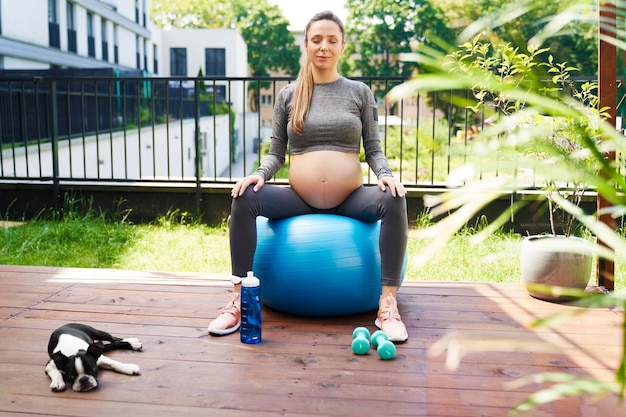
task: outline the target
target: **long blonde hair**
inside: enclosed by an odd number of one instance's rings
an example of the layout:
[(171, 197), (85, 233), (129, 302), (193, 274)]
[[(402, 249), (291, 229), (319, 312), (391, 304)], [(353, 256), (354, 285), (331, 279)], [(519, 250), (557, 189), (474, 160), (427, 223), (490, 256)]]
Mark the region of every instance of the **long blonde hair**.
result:
[[(304, 120), (308, 114), (311, 99), (313, 92), (314, 84), (312, 64), (307, 55), (297, 77), (292, 108), (290, 113), (292, 128), (297, 135), (302, 136), (304, 129)], [(339, 26), (342, 33), (342, 42), (345, 37), (345, 30), (342, 21), (333, 13), (329, 11), (325, 11), (317, 14), (307, 23), (305, 30), (305, 45), (308, 41), (308, 31), (311, 25), (315, 22), (323, 20), (329, 20), (334, 22)]]

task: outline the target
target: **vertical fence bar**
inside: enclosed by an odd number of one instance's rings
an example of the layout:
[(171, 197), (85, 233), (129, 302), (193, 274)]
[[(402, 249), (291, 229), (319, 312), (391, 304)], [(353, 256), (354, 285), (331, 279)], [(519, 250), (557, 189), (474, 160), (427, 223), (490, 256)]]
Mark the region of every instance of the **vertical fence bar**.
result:
[[(183, 80), (181, 79), (178, 84), (179, 96), (179, 116), (180, 138), (181, 172), (181, 176), (184, 180), (185, 174), (184, 166), (185, 168), (184, 157), (185, 154), (184, 149), (184, 131), (183, 127), (184, 119), (183, 94)], [(190, 155), (187, 156), (190, 158)]]
[[(66, 80), (66, 108), (67, 138), (66, 136), (67, 143), (69, 163), (69, 178), (73, 178), (73, 169), (72, 146), (72, 127), (71, 122), (72, 122), (71, 99), (71, 93), (70, 88), (71, 82), (68, 80)], [(57, 151), (59, 150), (57, 145)]]
[(157, 163), (156, 156), (155, 125), (157, 113), (156, 112), (154, 83), (152, 81), (148, 81), (143, 85), (147, 92), (151, 110), (150, 114), (151, 114), (150, 120), (151, 124), (152, 138), (152, 152), (153, 174), (153, 179), (157, 179), (157, 174), (156, 167)]
[[(272, 88), (271, 103), (272, 109), (275, 105), (277, 94), (277, 83), (275, 79), (271, 84)], [(261, 90), (261, 83), (259, 80), (258, 84), (258, 90), (257, 92), (258, 96), (257, 102), (259, 115), (261, 111), (260, 107), (261, 103), (261, 96), (260, 98)], [(261, 142), (259, 142), (259, 150), (257, 158), (258, 165), (260, 165), (262, 160), (261, 147)], [(270, 124), (270, 130), (271, 128), (271, 122)], [(271, 132), (270, 134), (270, 140), (271, 138)]]
[[(213, 157), (214, 161), (213, 166), (213, 176), (216, 181), (218, 176), (217, 167), (218, 166), (217, 159), (218, 161), (217, 154), (218, 139), (217, 134), (217, 125), (216, 112), (217, 100), (216, 96), (217, 86), (216, 81), (217, 80), (213, 79), (213, 85), (212, 104), (211, 102), (212, 110), (211, 114), (213, 118)], [(230, 166), (229, 168), (229, 174), (230, 172)]]
[(400, 101), (400, 145), (400, 149), (399, 153), (400, 157), (399, 168), (399, 181), (402, 182), (403, 180), (403, 164), (404, 160), (403, 156), (404, 138), (404, 97)]
[(141, 87), (141, 80), (136, 78), (135, 83), (135, 95), (137, 103), (136, 105), (137, 117), (137, 142), (138, 161), (139, 168), (138, 172), (139, 180), (143, 178), (142, 148), (141, 145), (142, 140), (141, 133), (141, 97), (140, 93)]
[(420, 129), (420, 119), (421, 113), (420, 109), (421, 105), (421, 97), (419, 91), (416, 94), (416, 115), (415, 138), (415, 173), (414, 171), (415, 179), (415, 184), (418, 184), (420, 171), (419, 170), (419, 165), (420, 157), (419, 159), (420, 145), (420, 141), (419, 137)]
[(166, 136), (166, 149), (168, 157), (167, 158), (167, 176), (168, 180), (171, 179), (171, 161), (170, 154), (171, 156), (170, 139), (170, 112), (169, 108), (170, 104), (169, 85), (169, 81), (164, 81), (165, 87), (165, 101), (164, 106), (165, 110), (164, 113)]
[(50, 117), (51, 134), (52, 164), (53, 197), (53, 204), (56, 209), (60, 209), (60, 189), (58, 147), (58, 119), (57, 96), (57, 84), (56, 80), (51, 80), (50, 83)]
[(124, 165), (124, 178), (129, 180), (128, 152), (128, 137), (127, 132), (128, 122), (128, 107), (127, 102), (128, 98), (127, 91), (127, 86), (129, 81), (123, 81), (122, 84), (123, 87), (122, 92), (122, 97), (123, 131), (123, 135)]
[[(35, 78), (34, 83), (35, 98), (36, 118), (36, 133), (37, 151), (38, 169), (39, 177), (43, 177), (41, 146), (42, 144), (41, 140), (42, 136), (41, 129), (41, 120), (40, 120), (42, 112), (41, 113), (40, 94), (39, 89), (40, 79)], [(1, 154), (0, 157), (1, 160)]]
[(86, 143), (86, 139), (85, 120), (87, 120), (86, 115), (85, 92), (85, 80), (80, 80), (81, 92), (81, 113), (82, 121), (81, 125), (82, 137), (82, 144), (83, 166), (83, 175), (85, 179), (88, 177), (87, 172), (87, 162)]
[[(4, 154), (4, 146), (5, 140), (4, 121), (5, 115), (3, 111), (0, 111), (0, 176), (5, 177)], [(0, 89), (0, 103), (4, 102), (3, 101), (3, 89)], [(8, 101), (11, 101), (9, 95)]]
[[(109, 125), (109, 145), (110, 171), (111, 179), (115, 178), (114, 171), (114, 159), (113, 132), (114, 124), (118, 119), (119, 112), (114, 111), (113, 98), (113, 94), (112, 92), (114, 84), (112, 80), (108, 80), (108, 94), (110, 114)], [(117, 80), (116, 83), (120, 83)]]
[[(244, 104), (242, 115), (243, 121), (242, 125), (243, 149), (243, 168), (242, 177), (245, 177), (247, 174), (247, 151), (246, 153), (247, 147), (246, 112), (246, 107)], [(230, 130), (233, 128), (234, 123), (232, 123), (232, 100), (229, 100), (229, 131), (230, 133), (229, 142), (232, 146), (235, 132)], [(242, 95), (242, 99), (245, 104), (246, 101), (246, 83), (243, 79)], [(229, 165), (231, 168), (234, 161), (234, 157), (232, 155)], [(231, 97), (230, 91), (231, 87), (231, 81), (228, 82), (229, 88), (229, 97)], [(228, 178), (232, 180), (232, 177)]]
[(26, 177), (30, 177), (29, 160), (28, 135), (28, 126), (26, 106), (26, 88), (25, 81), (21, 81), (20, 86), (20, 120), (21, 124), (20, 129), (21, 136), (20, 134), (21, 143), (24, 148), (25, 158), (25, 167)]
[[(262, 123), (261, 112), (260, 103), (261, 105), (260, 86), (260, 81), (256, 84), (259, 86), (256, 94), (253, 94), (253, 98), (254, 96), (256, 101), (254, 104), (257, 114), (257, 133), (256, 138), (257, 150), (257, 154), (260, 158), (261, 152), (261, 146), (263, 138), (262, 139), (261, 131)], [(253, 147), (256, 145), (253, 141)]]
[(199, 104), (200, 88), (200, 84), (199, 80), (195, 80), (194, 85), (194, 136), (195, 158), (195, 172), (196, 190), (195, 195), (196, 213), (199, 217), (201, 215), (202, 201), (202, 159), (200, 141), (200, 108)]
[[(433, 95), (432, 105), (433, 109), (432, 126), (432, 132), (433, 144), (436, 139), (436, 118), (433, 116), (437, 108), (437, 92), (434, 92)], [(435, 150), (434, 145), (432, 150), (431, 148), (431, 185), (434, 185), (435, 181)]]
[(95, 122), (95, 129), (96, 151), (96, 175), (97, 179), (101, 179), (100, 168), (100, 141), (99, 137), (100, 125), (100, 120), (99, 97), (98, 91), (99, 87), (99, 80), (94, 80), (94, 98)]
[(13, 101), (13, 84), (10, 80), (8, 83), (9, 109), (10, 108), (9, 115), (10, 113), (9, 121), (11, 136), (12, 163), (13, 169), (13, 177), (17, 177), (16, 156), (15, 148), (16, 148), (15, 140), (16, 136), (15, 120), (16, 116), (14, 109)]

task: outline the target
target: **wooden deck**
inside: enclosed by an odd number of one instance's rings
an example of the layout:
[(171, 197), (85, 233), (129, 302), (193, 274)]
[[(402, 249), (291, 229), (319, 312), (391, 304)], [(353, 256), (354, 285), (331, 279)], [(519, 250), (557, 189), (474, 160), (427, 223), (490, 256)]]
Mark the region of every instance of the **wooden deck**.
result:
[[(206, 336), (205, 328), (226, 301), (227, 277), (195, 274), (0, 266), (0, 416), (257, 416), (466, 416), (501, 417), (540, 386), (534, 385), (508, 390), (506, 383), (535, 372), (554, 371), (611, 380), (621, 352), (621, 312), (607, 309), (590, 310), (553, 328), (529, 329), (531, 319), (574, 308), (532, 299), (520, 285), (406, 281), (397, 299), (410, 335), (409, 341), (398, 346), (397, 356), (391, 361), (380, 360), (375, 353), (355, 357), (350, 348), (352, 329), (364, 325), (373, 330), (374, 313), (328, 319), (298, 317), (264, 309), (263, 344), (241, 345), (237, 334), (219, 338)], [(117, 351), (109, 356), (142, 366), (142, 375), (134, 377), (103, 371), (99, 389), (86, 393), (51, 393), (44, 371), (49, 333), (58, 326), (71, 321), (85, 322), (120, 336), (137, 336), (145, 343), (143, 352)], [(456, 372), (445, 368), (445, 354), (431, 357), (428, 350), (442, 337), (455, 333), (470, 335), (490, 343), (505, 336), (526, 343), (530, 350), (472, 353), (465, 357)], [(559, 401), (539, 408), (532, 416), (626, 416), (626, 408), (613, 396), (601, 398), (587, 396)]]

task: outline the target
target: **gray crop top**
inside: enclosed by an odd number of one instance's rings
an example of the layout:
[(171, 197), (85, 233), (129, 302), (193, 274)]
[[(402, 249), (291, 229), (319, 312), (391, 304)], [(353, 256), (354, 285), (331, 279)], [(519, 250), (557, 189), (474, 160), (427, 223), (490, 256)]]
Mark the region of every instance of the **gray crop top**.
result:
[(303, 135), (299, 136), (291, 129), (290, 115), (295, 88), (295, 84), (289, 84), (280, 91), (275, 104), (273, 115), (272, 134), (269, 153), (255, 173), (268, 180), (284, 165), (288, 142), (293, 155), (322, 150), (328, 150), (359, 154), (361, 138), (362, 138), (367, 163), (378, 179), (392, 175), (386, 158), (381, 148), (378, 126), (378, 110), (372, 93), (369, 87), (363, 83), (342, 77), (333, 83), (315, 84), (308, 115), (305, 120)]

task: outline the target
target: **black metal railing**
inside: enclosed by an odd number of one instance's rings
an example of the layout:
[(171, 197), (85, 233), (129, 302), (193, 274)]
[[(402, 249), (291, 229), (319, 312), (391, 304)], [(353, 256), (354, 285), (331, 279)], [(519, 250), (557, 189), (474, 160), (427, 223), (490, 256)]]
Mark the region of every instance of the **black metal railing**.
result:
[[(287, 77), (144, 78), (140, 77), (32, 77), (0, 79), (0, 180), (141, 182), (176, 181), (201, 183), (218, 182), (234, 182), (256, 168), (270, 135), (273, 98), (284, 85), (294, 80)], [(473, 135), (483, 128), (485, 122), (464, 107), (452, 104), (451, 92), (416, 94), (392, 105), (384, 101), (385, 94), (404, 80), (396, 77), (359, 78), (371, 87), (380, 104), (380, 129), (383, 146), (395, 174), (407, 185), (428, 186), (445, 184), (451, 171), (472, 159), (467, 146)], [(516, 175), (514, 168), (498, 164), (495, 151), (492, 160), (483, 164), (485, 171), (481, 176)], [(286, 178), (285, 173), (278, 173), (277, 180)]]

